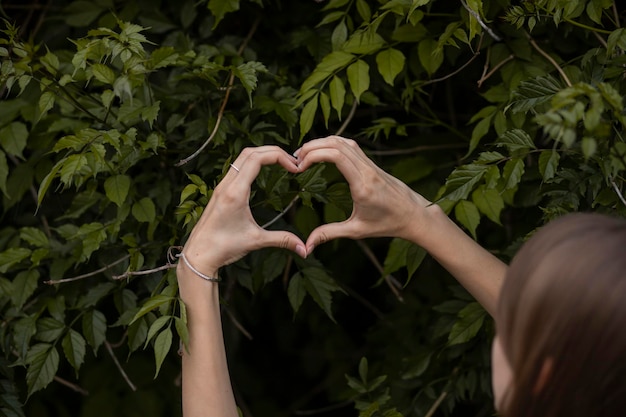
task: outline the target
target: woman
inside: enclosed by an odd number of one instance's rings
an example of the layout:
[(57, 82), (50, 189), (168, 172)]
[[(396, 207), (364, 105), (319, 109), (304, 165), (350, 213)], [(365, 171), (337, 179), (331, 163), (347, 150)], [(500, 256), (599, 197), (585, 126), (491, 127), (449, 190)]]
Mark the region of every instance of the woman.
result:
[[(277, 147), (269, 146), (244, 149), (219, 185), (187, 242), (177, 271), (181, 295), (187, 306), (190, 336), (189, 350), (183, 354), (183, 410), (185, 417), (209, 416), (234, 417), (238, 415), (229, 379), (220, 321), (218, 287), (210, 278), (216, 278), (219, 268), (235, 261), (250, 251), (268, 246), (287, 248), (304, 257), (318, 245), (339, 237), (355, 238), (390, 236), (404, 238), (423, 247), (460, 281), (496, 320), (498, 333), (493, 345), (493, 383), (496, 406), (504, 416), (621, 416), (626, 408), (626, 303), (621, 300), (626, 294), (626, 257), (622, 255), (626, 247), (626, 225), (624, 221), (596, 215), (578, 215), (557, 221), (540, 231), (520, 250), (507, 273), (507, 266), (481, 247), (454, 224), (437, 205), (432, 204), (400, 181), (378, 168), (353, 141), (336, 136), (308, 142), (292, 156)], [(318, 162), (334, 162), (349, 184), (354, 203), (351, 217), (344, 222), (322, 225), (312, 232), (306, 243), (290, 232), (262, 230), (254, 220), (249, 209), (250, 186), (264, 164), (279, 164), (292, 173), (301, 172)]]

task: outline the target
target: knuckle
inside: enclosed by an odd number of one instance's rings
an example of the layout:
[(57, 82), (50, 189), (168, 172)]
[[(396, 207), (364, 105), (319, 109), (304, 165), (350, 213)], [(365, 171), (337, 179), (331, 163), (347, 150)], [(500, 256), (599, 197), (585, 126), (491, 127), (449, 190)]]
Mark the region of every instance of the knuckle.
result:
[(289, 236), (284, 236), (281, 238), (280, 247), (280, 248), (285, 249), (289, 248), (289, 245), (290, 241)]

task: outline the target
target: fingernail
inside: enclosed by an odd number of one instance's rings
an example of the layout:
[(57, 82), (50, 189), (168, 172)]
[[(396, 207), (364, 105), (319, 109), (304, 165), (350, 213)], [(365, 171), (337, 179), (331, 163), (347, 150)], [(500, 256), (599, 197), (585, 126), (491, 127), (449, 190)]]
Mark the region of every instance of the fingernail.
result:
[(310, 253), (308, 254), (312, 253), (315, 247), (315, 245), (310, 245), (309, 247), (308, 245), (307, 252), (308, 253)]
[(298, 148), (293, 154), (294, 157), (298, 158), (298, 156), (301, 150), (301, 148)]
[(297, 254), (303, 258), (306, 258), (306, 249), (301, 245), (297, 245), (295, 250)]

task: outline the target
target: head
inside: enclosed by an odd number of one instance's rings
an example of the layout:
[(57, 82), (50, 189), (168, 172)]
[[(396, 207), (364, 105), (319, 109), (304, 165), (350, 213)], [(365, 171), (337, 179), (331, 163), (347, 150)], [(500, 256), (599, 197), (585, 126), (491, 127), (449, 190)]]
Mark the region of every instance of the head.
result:
[(571, 214), (558, 219), (543, 227), (527, 241), (513, 259), (501, 291), (496, 318), (498, 336), (494, 342), (494, 390), (497, 406), (504, 417), (569, 417), (584, 416), (605, 417), (622, 415), (626, 407), (626, 220), (597, 214)]

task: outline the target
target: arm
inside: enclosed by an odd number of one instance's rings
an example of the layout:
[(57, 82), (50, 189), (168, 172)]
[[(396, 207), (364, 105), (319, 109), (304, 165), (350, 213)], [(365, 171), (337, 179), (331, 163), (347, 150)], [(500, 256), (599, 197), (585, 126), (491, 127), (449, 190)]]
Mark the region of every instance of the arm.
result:
[(479, 245), (452, 222), (439, 207), (412, 190), (408, 186), (376, 166), (363, 152), (354, 141), (335, 136), (311, 141), (295, 152), (301, 170), (305, 170), (316, 162), (333, 162), (348, 181), (353, 199), (353, 210), (350, 218), (343, 222), (322, 225), (313, 231), (306, 242), (308, 254), (316, 246), (329, 240), (341, 237), (355, 238), (390, 236), (404, 238), (421, 246), (443, 265), (483, 306), (493, 316), (495, 312), (499, 291), (507, 266)]
[[(304, 244), (297, 236), (285, 231), (265, 231), (255, 221), (249, 209), (250, 186), (263, 165), (279, 163), (289, 172), (298, 172), (295, 159), (276, 146), (245, 149), (233, 163), (240, 170), (230, 169), (222, 181), (215, 189), (210, 201), (192, 232), (183, 250), (187, 260), (195, 269), (208, 276), (216, 277), (219, 268), (235, 261), (252, 250), (270, 246), (286, 248), (304, 256)], [(182, 391), (183, 413), (185, 417), (237, 417), (238, 413), (231, 386), (227, 365), (221, 325), (218, 284), (201, 278), (181, 259), (177, 268), (177, 275), (181, 297), (187, 307), (189, 335), (188, 351), (183, 348), (182, 371)]]

